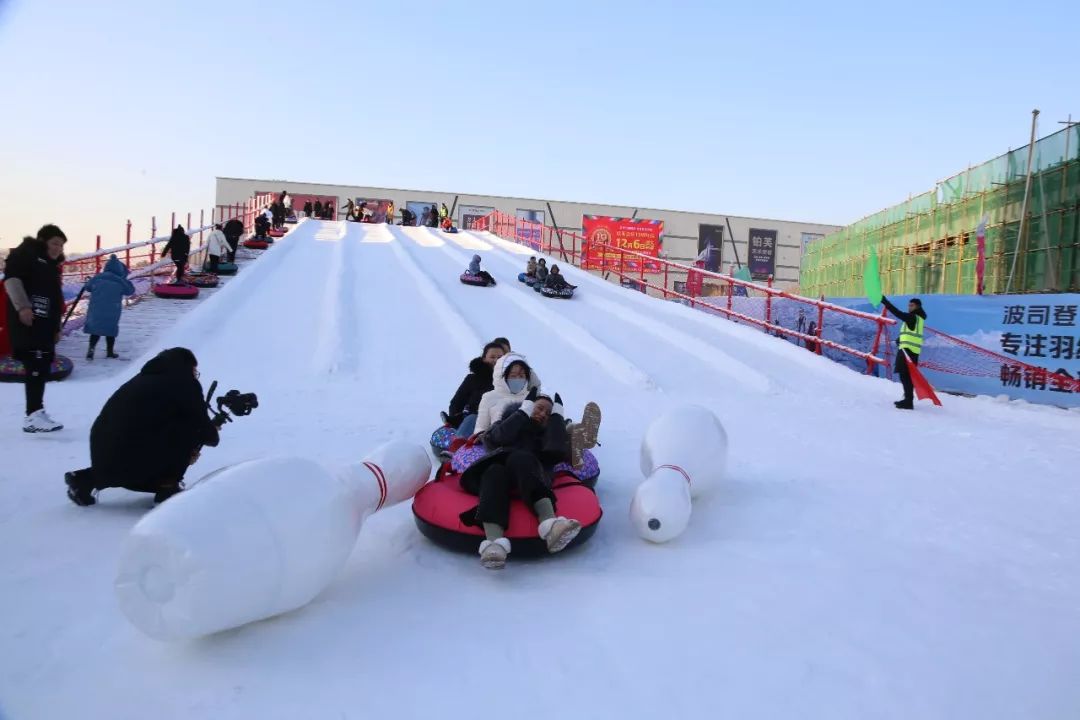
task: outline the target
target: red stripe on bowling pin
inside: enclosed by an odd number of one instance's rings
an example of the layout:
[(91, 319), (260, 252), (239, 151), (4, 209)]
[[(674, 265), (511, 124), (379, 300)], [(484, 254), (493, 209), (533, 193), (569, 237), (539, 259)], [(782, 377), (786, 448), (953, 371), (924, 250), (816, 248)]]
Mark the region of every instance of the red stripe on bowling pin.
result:
[(387, 498), (388, 489), (385, 477), (381, 468), (373, 463), (365, 461), (363, 464), (372, 472), (376, 479), (379, 487), (380, 497), (376, 510), (377, 511), (383, 507)]
[(686, 471), (679, 466), (671, 465), (661, 465), (656, 469), (670, 469), (675, 471), (682, 475), (688, 484), (692, 484), (690, 477)]

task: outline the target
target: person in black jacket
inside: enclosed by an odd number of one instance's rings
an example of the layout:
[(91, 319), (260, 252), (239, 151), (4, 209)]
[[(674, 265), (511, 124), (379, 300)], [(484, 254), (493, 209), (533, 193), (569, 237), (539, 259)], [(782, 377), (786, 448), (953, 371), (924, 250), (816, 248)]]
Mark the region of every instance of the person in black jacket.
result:
[(555, 496), (552, 488), (555, 465), (568, 459), (568, 440), (561, 399), (557, 393), (552, 398), (533, 388), (519, 407), (513, 408), (484, 434), (484, 444), (490, 453), (469, 467), (460, 478), (461, 489), (479, 497), (479, 505), (460, 514), (461, 523), (471, 526), (482, 526), (486, 537), (479, 547), (482, 565), (490, 569), (502, 568), (511, 549), (504, 530), (508, 527), (512, 494), (516, 494), (534, 511), (539, 521), (538, 534), (545, 541), (550, 554), (564, 550), (581, 530), (581, 522), (556, 515)]
[(317, 219), (322, 219), (323, 213), (323, 205), (321, 200), (316, 200), (314, 206), (314, 214)]
[(176, 267), (176, 278), (173, 284), (179, 284), (183, 283), (184, 273), (184, 269), (187, 263), (190, 250), (190, 239), (182, 225), (178, 225), (173, 231), (169, 240), (162, 250), (162, 255), (169, 253)]
[(56, 431), (64, 427), (52, 418), (44, 411), (44, 393), (55, 355), (55, 346), (59, 338), (64, 303), (59, 265), (63, 262), (63, 248), (67, 238), (57, 226), (49, 224), (42, 227), (35, 237), (28, 237), (7, 256), (4, 270), (7, 317), (13, 356), (24, 364), (25, 372), (25, 414), (23, 430), (31, 433)]
[(894, 367), (900, 378), (904, 394), (903, 399), (894, 403), (896, 408), (910, 410), (914, 408), (913, 385), (910, 372), (905, 357), (914, 365), (918, 365), (922, 347), (926, 316), (920, 299), (912, 298), (908, 304), (908, 312), (901, 311), (884, 296), (881, 300), (885, 306), (901, 323), (898, 339), (898, 350)]
[(470, 372), (463, 380), (449, 404), (449, 412), (445, 414), (444, 419), (447, 423), (456, 428), (458, 437), (467, 438), (473, 434), (476, 423), (477, 413), (482, 396), (493, 389), (493, 369), (496, 361), (506, 354), (502, 346), (494, 341), (485, 345), (481, 356), (470, 361), (469, 368)]
[(161, 502), (182, 491), (182, 481), (187, 468), (198, 460), (202, 445), (217, 447), (219, 440), (218, 430), (208, 415), (198, 374), (196, 357), (188, 348), (177, 347), (163, 351), (146, 363), (140, 373), (123, 385), (109, 398), (93, 424), (90, 435), (91, 467), (65, 474), (69, 498), (78, 505), (85, 506), (96, 504), (95, 492), (107, 488), (119, 488), (155, 494), (154, 502)]
[(304, 203), (303, 207), (303, 211), (306, 217), (310, 218), (313, 217), (313, 205), (310, 199)]
[(224, 225), (223, 231), (230, 249), (228, 257), (228, 262), (235, 262), (235, 255), (241, 238), (244, 232), (244, 224), (239, 218), (233, 218)]

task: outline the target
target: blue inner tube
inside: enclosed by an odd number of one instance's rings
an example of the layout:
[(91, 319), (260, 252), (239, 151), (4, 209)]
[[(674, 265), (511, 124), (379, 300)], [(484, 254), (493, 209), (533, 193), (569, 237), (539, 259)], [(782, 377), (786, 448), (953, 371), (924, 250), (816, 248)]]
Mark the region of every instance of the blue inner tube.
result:
[(238, 272), (238, 267), (235, 263), (223, 262), (218, 265), (217, 275), (234, 275)]

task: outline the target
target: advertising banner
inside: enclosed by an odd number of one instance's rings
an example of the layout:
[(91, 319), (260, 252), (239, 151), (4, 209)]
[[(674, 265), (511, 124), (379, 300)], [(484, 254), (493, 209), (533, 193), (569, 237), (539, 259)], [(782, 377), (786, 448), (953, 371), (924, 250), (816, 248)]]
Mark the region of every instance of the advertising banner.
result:
[(462, 205), (458, 207), (459, 215), (459, 228), (463, 230), (471, 230), (477, 221), (485, 217), (494, 212), (494, 207)]
[(698, 259), (704, 263), (704, 269), (713, 272), (718, 272), (721, 266), (724, 231), (724, 225), (699, 224)]
[(775, 262), (777, 238), (777, 230), (750, 228), (749, 233), (748, 264), (751, 275), (754, 280), (763, 280), (775, 274)]
[(415, 217), (415, 223), (419, 226), (424, 225), (425, 216), (433, 207), (437, 210), (439, 205), (432, 201), (407, 201), (406, 207)]
[(545, 211), (541, 210), (525, 209), (516, 209), (516, 217), (525, 223), (517, 223), (517, 230), (518, 240), (536, 247), (540, 245), (542, 238), (543, 226), (546, 220), (546, 216)]
[[(926, 326), (953, 337), (961, 343), (927, 332), (919, 367), (932, 385), (939, 390), (980, 395), (1006, 395), (1011, 398), (1070, 407), (1080, 406), (1080, 394), (1067, 380), (1080, 378), (1080, 296), (1073, 294), (1049, 294), (1045, 295), (920, 295), (928, 317)], [(830, 301), (853, 309), (876, 312), (865, 299), (839, 298)], [(908, 296), (889, 296), (890, 301), (903, 310), (907, 309)], [(895, 357), (897, 328), (890, 329), (890, 357)], [(849, 331), (842, 325), (827, 324), (828, 333)], [(975, 348), (985, 348), (996, 355), (982, 354)], [(844, 342), (858, 340), (853, 337), (839, 339)], [(1055, 374), (1066, 379), (1064, 383), (1054, 378)], [(976, 346), (970, 349), (960, 342)]]
[[(607, 269), (622, 272), (642, 270), (642, 260), (635, 256), (625, 257), (617, 250), (621, 249), (655, 257), (659, 256), (665, 222), (659, 220), (619, 218), (603, 216), (583, 215), (582, 226), (587, 248), (586, 263), (588, 268)], [(659, 264), (644, 261), (644, 271), (657, 272), (660, 268)], [(620, 266), (620, 260), (625, 264)]]
[(353, 199), (356, 219), (362, 222), (375, 223), (385, 223), (387, 220), (387, 212), (391, 201), (386, 199), (362, 198), (358, 197)]

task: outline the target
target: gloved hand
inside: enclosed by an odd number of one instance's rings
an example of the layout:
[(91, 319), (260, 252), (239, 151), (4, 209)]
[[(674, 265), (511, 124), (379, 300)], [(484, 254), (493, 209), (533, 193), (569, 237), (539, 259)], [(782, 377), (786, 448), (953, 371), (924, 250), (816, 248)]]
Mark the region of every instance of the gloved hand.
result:
[(553, 415), (564, 416), (564, 409), (561, 398), (559, 393), (555, 393), (553, 399), (553, 408), (551, 414)]
[(538, 396), (538, 389), (534, 386), (528, 394), (525, 399), (521, 404), (519, 409), (524, 412), (526, 416), (530, 416), (534, 408), (535, 402)]

